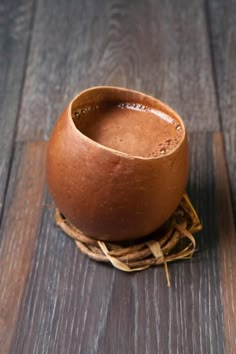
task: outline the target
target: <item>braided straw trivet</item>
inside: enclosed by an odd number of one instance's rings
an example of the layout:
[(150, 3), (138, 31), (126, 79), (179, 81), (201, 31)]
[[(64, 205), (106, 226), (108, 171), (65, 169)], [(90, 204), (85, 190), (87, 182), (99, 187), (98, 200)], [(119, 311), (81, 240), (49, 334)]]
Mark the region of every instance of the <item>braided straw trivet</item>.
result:
[(58, 226), (69, 236), (75, 240), (76, 245), (82, 253), (86, 254), (94, 260), (104, 262), (110, 262), (115, 267), (126, 272), (130, 272), (143, 270), (149, 268), (150, 266), (164, 264), (168, 287), (170, 286), (169, 273), (168, 275), (167, 263), (177, 260), (191, 258), (196, 248), (196, 242), (193, 233), (201, 230), (200, 220), (187, 195), (185, 193), (177, 209), (166, 224), (160, 229), (144, 238), (139, 239), (135, 241), (115, 242), (106, 242), (96, 240), (84, 234), (76, 228), (56, 209), (55, 219)]

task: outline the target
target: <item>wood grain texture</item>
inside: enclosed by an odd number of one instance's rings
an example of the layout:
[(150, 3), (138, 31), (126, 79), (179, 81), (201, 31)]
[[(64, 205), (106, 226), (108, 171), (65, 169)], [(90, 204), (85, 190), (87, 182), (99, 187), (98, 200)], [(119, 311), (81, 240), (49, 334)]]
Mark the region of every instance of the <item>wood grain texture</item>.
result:
[[(16, 147), (12, 171), (8, 187), (6, 203), (1, 231), (0, 266), (0, 336), (0, 354), (7, 354), (11, 345), (19, 314), (21, 307), (21, 303), (30, 270), (36, 242), (45, 185), (45, 174), (43, 169), (45, 154), (45, 143), (30, 143), (23, 147), (18, 145)], [(20, 353), (17, 349), (14, 353)]]
[(236, 73), (235, 69), (236, 55), (236, 2), (233, 0), (227, 0), (223, 1), (219, 0), (208, 0), (208, 13), (211, 32), (210, 31), (211, 36), (213, 55), (215, 70), (217, 88), (217, 94), (219, 102), (222, 129), (224, 133), (226, 153), (228, 164), (234, 212), (234, 218), (236, 221), (236, 170), (235, 166), (236, 156)]
[[(79, 253), (72, 241), (68, 238), (54, 225), (52, 208), (45, 207), (40, 228), (36, 254), (24, 298), (21, 314), (10, 353), (55, 353), (60, 354), (99, 353), (125, 354), (129, 353), (142, 354), (146, 353), (205, 354), (224, 354), (223, 313), (220, 294), (220, 280), (219, 275), (217, 225), (214, 191), (214, 179), (212, 153), (212, 134), (192, 134), (191, 139), (191, 176), (189, 186), (189, 194), (201, 217), (205, 229), (197, 235), (198, 251), (191, 261), (181, 262), (170, 265), (171, 289), (167, 288), (163, 268), (155, 268), (139, 273), (129, 275), (102, 264), (96, 263)], [(45, 204), (51, 204), (49, 196)]]
[[(230, 187), (233, 205), (234, 219), (234, 223), (236, 223), (236, 171), (236, 129), (232, 129), (232, 131), (230, 132), (224, 132), (224, 143), (226, 154), (228, 164), (227, 165), (229, 172)], [(235, 125), (236, 123), (236, 118), (235, 120)]]
[(219, 0), (208, 0), (208, 12), (213, 53), (219, 102), (223, 128), (228, 132), (233, 129), (236, 130), (236, 74), (235, 70), (236, 54), (236, 2), (233, 0), (227, 0), (223, 1)]
[(5, 191), (7, 182), (9, 166), (11, 163), (11, 157), (13, 146), (13, 142), (15, 137), (17, 116), (21, 97), (21, 90), (24, 78), (24, 73), (30, 37), (29, 32), (31, 26), (33, 9), (33, 0), (3, 0), (0, 4), (0, 92), (0, 139), (1, 143), (0, 156), (0, 218), (1, 221), (2, 208), (4, 201)]
[(189, 130), (217, 130), (219, 126), (212, 71), (203, 0), (156, 1), (150, 0), (144, 1), (109, 0), (75, 1), (53, 0), (49, 2), (42, 0), (38, 4), (26, 77), (17, 140), (40, 139), (47, 139), (52, 126), (68, 102), (81, 90), (94, 85), (108, 85), (123, 86), (143, 91), (159, 98), (173, 106), (183, 117)]
[(236, 268), (236, 234), (231, 203), (229, 183), (224, 152), (224, 148), (222, 136), (219, 134), (214, 134), (214, 155), (215, 175), (216, 185), (215, 183), (216, 193), (217, 219), (218, 221), (219, 245), (220, 270), (221, 276), (222, 299), (223, 303), (224, 313), (225, 343), (227, 354), (234, 354), (236, 346)]

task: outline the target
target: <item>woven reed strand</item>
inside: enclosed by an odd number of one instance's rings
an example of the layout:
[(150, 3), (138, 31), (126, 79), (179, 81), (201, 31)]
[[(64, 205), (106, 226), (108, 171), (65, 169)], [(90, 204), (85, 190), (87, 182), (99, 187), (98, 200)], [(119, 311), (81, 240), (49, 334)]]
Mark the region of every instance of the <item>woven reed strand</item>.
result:
[(74, 240), (80, 251), (96, 261), (112, 263), (114, 267), (127, 272), (137, 271), (149, 268), (150, 266), (164, 264), (167, 278), (168, 285), (170, 285), (169, 276), (167, 269), (167, 263), (182, 259), (186, 259), (191, 258), (196, 248), (196, 243), (193, 234), (201, 229), (200, 220), (187, 195), (184, 194), (178, 208), (168, 221), (169, 227), (160, 238), (160, 234), (154, 233), (142, 239), (131, 242), (127, 245), (127, 242), (106, 242), (96, 240), (84, 234), (76, 228), (56, 209), (55, 219), (58, 226), (70, 237)]

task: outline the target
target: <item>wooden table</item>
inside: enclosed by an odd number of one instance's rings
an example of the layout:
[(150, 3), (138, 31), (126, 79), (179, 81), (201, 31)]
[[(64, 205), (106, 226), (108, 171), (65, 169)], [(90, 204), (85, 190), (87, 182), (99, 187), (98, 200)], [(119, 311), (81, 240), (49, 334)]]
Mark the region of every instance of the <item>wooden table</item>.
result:
[[(0, 354), (7, 354), (75, 354), (79, 353), (120, 354), (211, 354), (236, 353), (236, 240), (235, 227), (236, 203), (236, 2), (232, 0), (196, 0), (160, 1), (93, 0), (89, 1), (63, 0), (2, 0), (0, 6), (0, 200), (1, 213), (0, 260)], [(80, 254), (72, 242), (54, 224), (52, 202), (46, 188), (44, 167), (46, 142), (51, 129), (59, 114), (74, 95), (83, 89), (95, 85), (117, 85), (140, 90), (159, 98), (177, 110), (186, 122), (191, 148), (191, 173), (188, 188), (188, 193), (201, 218), (204, 230), (197, 235), (197, 252), (192, 260), (170, 264), (171, 289), (167, 287), (163, 269), (158, 267), (134, 274), (125, 274), (106, 265), (97, 263)]]

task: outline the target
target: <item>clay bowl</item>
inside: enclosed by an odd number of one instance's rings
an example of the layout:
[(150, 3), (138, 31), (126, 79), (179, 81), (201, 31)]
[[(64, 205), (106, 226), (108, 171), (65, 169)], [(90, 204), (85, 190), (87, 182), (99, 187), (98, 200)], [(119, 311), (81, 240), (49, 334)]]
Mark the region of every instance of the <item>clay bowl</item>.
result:
[[(166, 222), (177, 207), (185, 190), (189, 172), (188, 147), (186, 132), (183, 122), (177, 113), (159, 100), (136, 91), (114, 87), (95, 87), (82, 92), (71, 101), (57, 122), (52, 132), (47, 149), (47, 177), (49, 189), (57, 207), (70, 222), (82, 232), (96, 239), (114, 241), (135, 239), (149, 234)], [(156, 109), (173, 118), (182, 131), (181, 137), (173, 150), (163, 155), (155, 156), (138, 156), (113, 149), (95, 141), (81, 132), (77, 127), (74, 118), (77, 111), (84, 107), (93, 107), (108, 102), (132, 102)], [(141, 123), (141, 129), (148, 139), (151, 133), (146, 131), (146, 124), (145, 119)], [(89, 118), (91, 126), (96, 123), (93, 118)]]

